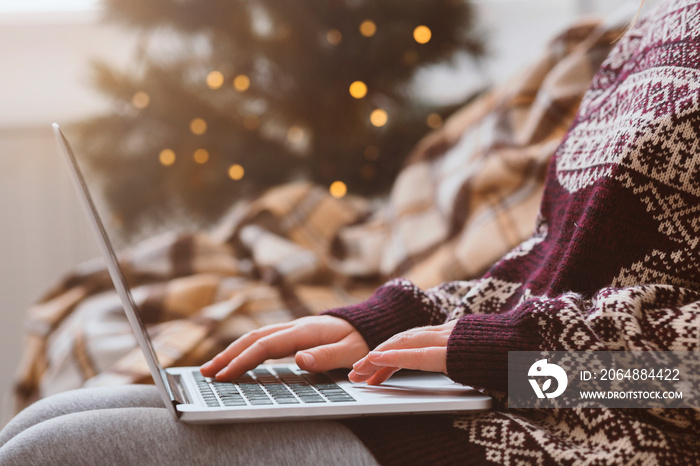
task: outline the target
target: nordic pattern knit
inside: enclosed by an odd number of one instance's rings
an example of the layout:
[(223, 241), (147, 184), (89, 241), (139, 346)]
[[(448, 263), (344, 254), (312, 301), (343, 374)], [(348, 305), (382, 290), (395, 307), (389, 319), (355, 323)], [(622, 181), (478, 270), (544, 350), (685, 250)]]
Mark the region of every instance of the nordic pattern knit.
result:
[(697, 410), (588, 409), (508, 410), (502, 402), (507, 385), (507, 352), (527, 350), (647, 350), (700, 351), (700, 3), (692, 0), (666, 1), (628, 32), (605, 61), (583, 99), (576, 118), (550, 164), (537, 227), (533, 236), (502, 258), (479, 280), (449, 283), (424, 292), (403, 279), (386, 283), (364, 304), (328, 311), (353, 323), (372, 348), (396, 333), (415, 327), (459, 319), (447, 344), (447, 374), (456, 381), (482, 388), (498, 399), (494, 411), (466, 416), (431, 416), (347, 421), (383, 464), (482, 464), (488, 462), (503, 464), (700, 464), (700, 415)]

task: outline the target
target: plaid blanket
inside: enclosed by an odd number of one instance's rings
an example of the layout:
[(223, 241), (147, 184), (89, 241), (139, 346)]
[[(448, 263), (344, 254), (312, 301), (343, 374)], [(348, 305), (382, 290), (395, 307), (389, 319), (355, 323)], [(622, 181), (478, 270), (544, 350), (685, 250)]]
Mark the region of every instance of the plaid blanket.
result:
[[(120, 254), (120, 260), (163, 366), (200, 364), (243, 333), (257, 327), (360, 302), (385, 280), (401, 275), (424, 289), (446, 281), (476, 278), (506, 252), (532, 235), (548, 162), (568, 128), (590, 80), (621, 31), (589, 21), (575, 24), (557, 37), (533, 66), (469, 104), (419, 143), (396, 180), (389, 198), (380, 201), (356, 198), (334, 199), (324, 189), (303, 182), (281, 186), (250, 202), (240, 203), (212, 230), (197, 232), (169, 232), (141, 242)], [(121, 306), (101, 261), (82, 264), (62, 279), (28, 311), (26, 347), (16, 382), (15, 406), (16, 410), (43, 396), (77, 387), (150, 382), (148, 370), (129, 328)]]

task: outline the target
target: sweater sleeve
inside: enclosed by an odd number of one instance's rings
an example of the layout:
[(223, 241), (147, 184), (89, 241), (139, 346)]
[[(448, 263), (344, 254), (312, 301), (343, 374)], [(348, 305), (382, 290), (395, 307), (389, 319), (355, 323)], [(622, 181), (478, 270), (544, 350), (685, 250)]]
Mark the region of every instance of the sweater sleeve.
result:
[(448, 375), (457, 382), (501, 391), (507, 390), (508, 351), (696, 351), (700, 349), (700, 293), (683, 288), (665, 285), (647, 285), (628, 288), (603, 288), (589, 301), (572, 292), (551, 298), (539, 298), (526, 301), (508, 312), (497, 314), (468, 314), (460, 317), (448, 341), (447, 360)]
[(325, 311), (321, 314), (343, 318), (352, 324), (364, 338), (371, 350), (392, 336), (403, 331), (416, 327), (437, 324), (445, 321), (447, 310), (440, 307), (433, 294), (421, 290), (410, 282), (402, 279), (397, 279), (389, 282), (377, 289), (367, 301), (354, 305)]

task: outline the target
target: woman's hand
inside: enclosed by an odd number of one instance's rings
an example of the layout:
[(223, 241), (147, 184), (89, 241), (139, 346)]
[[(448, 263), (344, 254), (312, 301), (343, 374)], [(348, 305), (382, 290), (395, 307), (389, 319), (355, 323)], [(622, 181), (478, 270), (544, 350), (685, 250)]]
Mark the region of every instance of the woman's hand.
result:
[(441, 325), (416, 328), (397, 334), (378, 346), (364, 358), (355, 363), (349, 375), (349, 379), (354, 382), (366, 382), (371, 385), (377, 385), (383, 383), (394, 373), (400, 369), (411, 369), (434, 372), (447, 372), (446, 363), (447, 342), (457, 320), (454, 320)]
[(235, 379), (268, 359), (286, 357), (296, 353), (295, 360), (298, 366), (305, 370), (317, 372), (340, 368), (349, 368), (368, 353), (369, 349), (363, 338), (348, 321), (332, 316), (313, 316), (302, 318), (286, 323), (267, 326), (245, 334), (199, 369), (205, 377), (214, 377), (221, 382)]

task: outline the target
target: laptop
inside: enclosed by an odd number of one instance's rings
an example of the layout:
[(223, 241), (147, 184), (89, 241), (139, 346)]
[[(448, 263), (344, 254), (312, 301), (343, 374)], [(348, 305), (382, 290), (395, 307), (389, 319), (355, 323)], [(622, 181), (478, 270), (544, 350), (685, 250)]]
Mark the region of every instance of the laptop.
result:
[(53, 130), (62, 154), (68, 163), (76, 191), (94, 231), (109, 272), (139, 346), (146, 360), (151, 374), (166, 407), (176, 420), (195, 423), (240, 422), (346, 418), (350, 417), (405, 414), (450, 413), (485, 411), (491, 408), (491, 398), (469, 387), (457, 384), (443, 374), (412, 371), (399, 371), (379, 387), (352, 383), (347, 378), (347, 371), (332, 371), (324, 373), (305, 372), (293, 363), (265, 363), (232, 382), (220, 382), (201, 376), (198, 367), (162, 367), (119, 264), (116, 255), (69, 142), (62, 133), (58, 124), (54, 123)]

